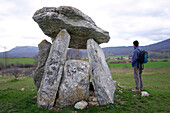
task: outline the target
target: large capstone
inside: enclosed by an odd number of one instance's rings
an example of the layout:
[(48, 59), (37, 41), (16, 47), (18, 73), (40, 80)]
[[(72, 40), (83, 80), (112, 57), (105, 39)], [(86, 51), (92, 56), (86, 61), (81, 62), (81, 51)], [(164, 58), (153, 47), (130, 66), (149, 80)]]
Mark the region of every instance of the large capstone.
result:
[(43, 77), (44, 73), (44, 69), (46, 61), (48, 57), (50, 51), (51, 43), (46, 40), (43, 40), (38, 46), (39, 50), (38, 57), (38, 65), (33, 76), (34, 83), (37, 88), (37, 92), (39, 88), (40, 87), (41, 81)]
[(39, 107), (43, 107), (52, 108), (55, 102), (58, 89), (62, 75), (63, 71), (64, 64), (66, 60), (67, 49), (69, 44), (70, 38), (70, 36), (66, 30), (61, 30), (54, 41), (51, 47), (49, 55), (45, 65), (45, 70), (44, 74), (40, 87), (38, 91), (37, 97), (38, 105)]
[(64, 67), (64, 75), (63, 75), (61, 84), (59, 88), (59, 94), (56, 103), (58, 105), (65, 106), (74, 105), (76, 101), (77, 102), (83, 100), (88, 100), (89, 96), (89, 88), (90, 82), (89, 71), (89, 67), (90, 67), (88, 62), (83, 61), (79, 60), (67, 60)]
[(114, 83), (108, 66), (105, 60), (105, 57), (103, 51), (100, 47), (93, 39), (89, 39), (87, 42), (87, 48), (88, 54), (91, 70), (92, 77), (92, 81), (95, 93), (95, 94), (97, 97), (100, 105), (105, 105), (111, 103), (113, 103), (115, 88), (116, 90)]
[[(91, 18), (83, 13), (79, 10), (75, 8), (66, 6), (61, 6), (57, 8), (53, 7), (45, 7), (41, 9), (37, 10), (33, 16), (34, 21), (38, 23), (39, 27), (41, 28), (45, 35), (46, 35), (52, 38), (53, 41), (61, 29), (67, 29), (67, 30), (71, 36), (70, 44), (69, 47), (71, 48), (82, 49), (86, 49), (86, 44), (87, 40), (92, 38), (99, 44), (108, 42), (110, 38), (108, 32), (103, 30), (97, 26)], [(77, 42), (78, 40), (78, 44)]]

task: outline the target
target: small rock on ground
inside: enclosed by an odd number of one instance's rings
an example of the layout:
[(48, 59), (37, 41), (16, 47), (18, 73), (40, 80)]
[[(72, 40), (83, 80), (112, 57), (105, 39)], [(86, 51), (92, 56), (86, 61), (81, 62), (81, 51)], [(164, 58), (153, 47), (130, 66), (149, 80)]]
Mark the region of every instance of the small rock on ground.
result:
[(89, 106), (99, 106), (99, 103), (97, 102), (89, 102)]
[(116, 88), (121, 86), (119, 84), (117, 81), (116, 81), (114, 81), (114, 84)]
[(144, 96), (149, 96), (151, 94), (147, 93), (149, 92), (143, 91), (141, 93), (142, 98)]
[(25, 92), (25, 88), (21, 88), (22, 93), (24, 90)]
[(87, 107), (88, 103), (85, 101), (81, 101), (77, 103), (76, 103), (74, 107), (77, 109), (85, 109)]

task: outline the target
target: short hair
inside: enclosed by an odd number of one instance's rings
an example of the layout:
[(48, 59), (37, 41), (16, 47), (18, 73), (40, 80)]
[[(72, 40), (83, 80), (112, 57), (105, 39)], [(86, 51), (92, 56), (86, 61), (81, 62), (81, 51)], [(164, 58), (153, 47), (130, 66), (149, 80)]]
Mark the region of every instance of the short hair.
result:
[(137, 40), (132, 43), (137, 47), (139, 46), (139, 42)]

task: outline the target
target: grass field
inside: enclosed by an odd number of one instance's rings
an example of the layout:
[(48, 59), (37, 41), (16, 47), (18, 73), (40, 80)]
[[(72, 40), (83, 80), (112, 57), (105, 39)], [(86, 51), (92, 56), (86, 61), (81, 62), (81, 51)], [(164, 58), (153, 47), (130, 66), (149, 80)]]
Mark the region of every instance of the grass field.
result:
[[(95, 107), (89, 107), (83, 110), (77, 110), (72, 106), (65, 108), (61, 109), (58, 111), (49, 110), (45, 109), (38, 109), (36, 101), (36, 94), (37, 92), (35, 86), (34, 86), (32, 77), (20, 76), (18, 80), (14, 80), (13, 76), (0, 77), (0, 113), (28, 113), (73, 113), (71, 112), (76, 111), (79, 113), (120, 113), (147, 112), (147, 113), (154, 112), (160, 112), (165, 113), (170, 112), (170, 62), (148, 62), (145, 66), (142, 76), (144, 85), (144, 90), (148, 92), (151, 95), (148, 97), (141, 97), (140, 92), (132, 92), (131, 90), (135, 88), (135, 83), (133, 77), (133, 70), (131, 67), (131, 63), (113, 64), (109, 64), (110, 70), (113, 76), (113, 80), (118, 81), (119, 84), (125, 87), (117, 87), (114, 97), (114, 104), (110, 104), (105, 106)], [(36, 60), (34, 59), (25, 58), (21, 59), (10, 59), (11, 64), (16, 62), (26, 64), (33, 64)], [(21, 92), (21, 88), (25, 88), (25, 92)], [(159, 59), (160, 61), (163, 59)]]
[(151, 60), (155, 60), (159, 61), (166, 60), (170, 61), (170, 58), (165, 58), (167, 59), (148, 59)]
[[(114, 67), (110, 68), (114, 80), (118, 81), (118, 83), (122, 86), (126, 86), (123, 88), (120, 87), (116, 89), (115, 95), (114, 104), (110, 104), (106, 106), (94, 107), (90, 107), (83, 110), (77, 110), (72, 106), (55, 111), (44, 109), (38, 109), (38, 107), (36, 101), (36, 89), (33, 83), (32, 77), (19, 77), (19, 79), (14, 81), (14, 77), (0, 77), (0, 113), (7, 113), (5, 112), (12, 113), (14, 112), (19, 113), (72, 113), (72, 111), (76, 111), (79, 113), (117, 113), (124, 112), (122, 113), (128, 112), (126, 113), (141, 112), (166, 112), (164, 113), (170, 112), (170, 67), (158, 68), (145, 68), (143, 74), (143, 76), (144, 90), (148, 92), (150, 95), (149, 97), (141, 97), (140, 92), (133, 92), (130, 90), (135, 88), (135, 85), (133, 77), (133, 69), (131, 68), (112, 68)], [(25, 88), (25, 92), (20, 92), (21, 88)]]
[[(148, 61), (155, 60), (153, 61), (162, 62), (164, 60), (168, 60), (166, 61), (170, 62), (170, 59), (168, 58), (166, 59), (148, 59)], [(108, 60), (107, 63), (112, 62), (121, 62), (125, 61), (128, 62), (133, 60), (130, 59), (128, 60)]]
[[(34, 64), (37, 60), (38, 59), (30, 58), (9, 58), (8, 60), (8, 64), (14, 64), (18, 63), (25, 64)], [(3, 63), (4, 65), (4, 59), (2, 58), (0, 58), (0, 63)]]
[[(143, 67), (148, 68), (157, 68), (166, 67), (170, 67), (170, 59), (149, 59), (149, 61), (151, 60), (155, 60), (158, 62), (149, 62), (143, 65), (145, 66)], [(131, 59), (129, 60), (108, 60), (107, 62), (109, 67), (125, 68), (131, 68), (132, 67), (131, 63), (128, 63), (132, 60)], [(111, 62), (122, 62), (125, 61), (126, 63), (112, 64), (108, 64)], [(162, 62), (163, 60), (167, 60), (169, 62)]]
[[(157, 68), (166, 67), (170, 67), (170, 62), (149, 62), (145, 64), (144, 63), (144, 68)], [(110, 68), (111, 67), (124, 68), (131, 68), (132, 67), (131, 63), (122, 63), (118, 64), (108, 64)]]
[[(14, 64), (18, 63), (25, 64), (33, 64), (38, 60), (34, 58), (9, 58), (8, 60), (8, 64)], [(111, 64), (112, 65), (109, 64), (110, 67), (125, 67), (123, 66), (127, 67), (131, 67), (130, 64), (121, 64), (123, 65), (119, 64), (116, 64), (116, 66), (114, 66)], [(108, 60), (107, 63), (114, 62), (120, 62), (124, 61), (128, 62), (132, 60), (131, 59), (129, 60)], [(170, 61), (170, 59), (148, 59), (151, 60), (155, 60), (159, 62), (162, 62), (164, 60), (168, 60), (169, 63)], [(2, 58), (0, 58), (0, 63), (3, 63), (4, 65), (4, 59)], [(87, 61), (88, 63), (88, 60), (84, 60)], [(126, 56), (128, 55), (123, 55)], [(160, 65), (162, 65), (161, 63)], [(165, 64), (166, 66), (166, 63)]]
[(114, 62), (125, 62), (123, 61), (127, 62), (131, 61), (131, 59), (127, 60), (107, 60), (107, 63)]
[(128, 57), (130, 55), (116, 55), (118, 56), (114, 56), (117, 57)]

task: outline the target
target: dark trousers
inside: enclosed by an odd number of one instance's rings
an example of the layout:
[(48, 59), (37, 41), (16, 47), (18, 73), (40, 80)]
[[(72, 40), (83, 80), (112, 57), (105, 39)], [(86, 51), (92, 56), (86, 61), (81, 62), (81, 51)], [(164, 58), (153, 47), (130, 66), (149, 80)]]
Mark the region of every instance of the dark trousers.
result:
[(139, 67), (134, 67), (134, 78), (136, 86), (136, 90), (140, 90), (139, 91), (143, 90), (143, 83), (141, 75), (142, 75), (142, 71), (143, 69), (141, 64)]

